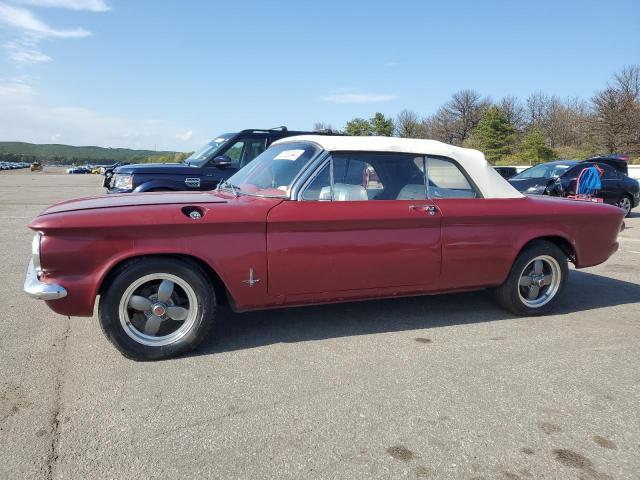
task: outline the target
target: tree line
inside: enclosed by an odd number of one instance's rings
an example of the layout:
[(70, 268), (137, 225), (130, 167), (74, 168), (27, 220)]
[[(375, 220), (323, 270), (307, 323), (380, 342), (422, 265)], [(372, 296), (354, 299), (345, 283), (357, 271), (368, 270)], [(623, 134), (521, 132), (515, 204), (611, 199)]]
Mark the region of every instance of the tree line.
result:
[(29, 163), (38, 162), (49, 165), (81, 165), (112, 164), (118, 162), (125, 162), (130, 163), (182, 161), (189, 154), (177, 152), (159, 152), (148, 150), (137, 150), (121, 148), (108, 148), (92, 146), (85, 146), (81, 147), (57, 144), (34, 144), (22, 142), (0, 142), (0, 162), (25, 162)]
[[(565, 99), (539, 92), (533, 93), (523, 100), (510, 95), (495, 101), (471, 89), (457, 92), (433, 114), (423, 117), (414, 111), (405, 109), (392, 119), (379, 112), (370, 118), (354, 118), (346, 123), (343, 132), (350, 135), (375, 135), (433, 139), (452, 144), (481, 150), (489, 161), (496, 164), (534, 164), (557, 158), (587, 158), (596, 154), (617, 153), (630, 155), (632, 161), (640, 161), (640, 64), (625, 67), (613, 75), (609, 83), (587, 100), (571, 97)], [(332, 129), (329, 124), (317, 123), (315, 129)]]

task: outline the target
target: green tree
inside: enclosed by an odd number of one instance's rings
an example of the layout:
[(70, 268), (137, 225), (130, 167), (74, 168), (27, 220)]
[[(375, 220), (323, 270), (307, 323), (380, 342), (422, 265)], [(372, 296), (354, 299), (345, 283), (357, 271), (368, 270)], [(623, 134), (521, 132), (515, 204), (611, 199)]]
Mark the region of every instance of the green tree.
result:
[(534, 127), (529, 132), (522, 140), (519, 150), (519, 154), (522, 159), (529, 161), (530, 164), (535, 164), (545, 162), (551, 160), (555, 155), (554, 150), (546, 145), (545, 133), (540, 127)]
[(370, 121), (363, 118), (358, 117), (351, 120), (346, 123), (345, 128), (345, 132), (347, 135), (364, 136), (369, 136), (373, 133)]
[(392, 118), (386, 118), (381, 112), (376, 112), (374, 116), (369, 121), (373, 135), (384, 136), (392, 136), (394, 131), (394, 122)]
[(515, 127), (511, 125), (502, 109), (496, 106), (491, 106), (484, 111), (476, 129), (473, 134), (472, 144), (481, 149), (489, 161), (495, 161), (510, 153), (512, 148), (515, 136)]

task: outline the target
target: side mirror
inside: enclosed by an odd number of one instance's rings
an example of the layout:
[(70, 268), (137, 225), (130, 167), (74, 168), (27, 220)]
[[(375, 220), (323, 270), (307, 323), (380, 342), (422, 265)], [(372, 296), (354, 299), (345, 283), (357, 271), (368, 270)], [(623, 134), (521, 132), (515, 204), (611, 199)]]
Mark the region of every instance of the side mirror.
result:
[(231, 166), (232, 162), (230, 157), (226, 155), (223, 154), (214, 158), (211, 164), (213, 166), (219, 168), (225, 168)]

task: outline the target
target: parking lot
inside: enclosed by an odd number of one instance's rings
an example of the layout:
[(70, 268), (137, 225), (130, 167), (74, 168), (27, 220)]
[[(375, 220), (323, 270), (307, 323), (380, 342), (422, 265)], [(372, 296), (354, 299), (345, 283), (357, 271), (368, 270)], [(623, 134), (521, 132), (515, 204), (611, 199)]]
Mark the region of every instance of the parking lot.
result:
[(103, 337), (96, 318), (63, 318), (21, 292), (33, 233), (25, 227), (48, 203), (101, 192), (99, 175), (65, 175), (63, 169), (45, 169), (44, 173), (0, 172), (0, 278), (0, 478), (95, 478), (346, 479), (365, 478), (502, 479), (638, 479), (640, 467), (640, 213), (633, 214), (620, 238), (620, 251), (603, 266), (572, 272), (566, 294), (555, 314), (541, 318), (516, 318), (497, 307), (489, 291), (238, 314), (221, 311), (212, 337), (189, 357), (153, 363), (138, 363), (125, 359)]

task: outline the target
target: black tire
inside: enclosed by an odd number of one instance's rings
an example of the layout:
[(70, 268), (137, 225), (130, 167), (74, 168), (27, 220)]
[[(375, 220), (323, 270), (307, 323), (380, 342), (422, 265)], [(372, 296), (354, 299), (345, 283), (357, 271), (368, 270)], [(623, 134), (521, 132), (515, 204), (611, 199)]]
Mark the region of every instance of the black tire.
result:
[(621, 208), (622, 208), (623, 201), (628, 201), (629, 209), (625, 214), (625, 218), (630, 216), (631, 213), (633, 208), (633, 198), (631, 195), (627, 194), (623, 194), (620, 199), (617, 205)]
[[(533, 316), (542, 315), (548, 312), (555, 306), (564, 290), (568, 277), (568, 264), (567, 255), (558, 247), (554, 244), (546, 241), (537, 241), (532, 243), (523, 250), (516, 259), (507, 278), (504, 283), (495, 289), (495, 293), (498, 303), (507, 310), (517, 315), (526, 316)], [(529, 287), (521, 287), (520, 280), (525, 271), (536, 258), (546, 256), (556, 260), (559, 279), (554, 294), (550, 286), (538, 287), (542, 295), (549, 291), (549, 297), (546, 303), (534, 307), (526, 303), (522, 292)], [(551, 268), (553, 262), (549, 259), (547, 265), (546, 260), (543, 264), (545, 268)]]
[[(207, 275), (196, 263), (167, 257), (151, 257), (135, 259), (123, 265), (110, 275), (101, 293), (98, 312), (101, 327), (108, 340), (126, 357), (136, 360), (156, 360), (169, 358), (189, 351), (195, 348), (207, 337), (213, 326), (216, 307), (216, 299), (214, 288)], [(171, 275), (185, 283), (195, 299), (195, 311), (186, 326), (181, 337), (165, 345), (145, 345), (131, 336), (131, 326), (127, 330), (120, 317), (120, 302), (131, 285), (149, 275)], [(123, 321), (128, 325), (133, 325), (133, 322)], [(182, 287), (176, 283), (179, 293)], [(179, 321), (173, 323), (179, 325)]]

